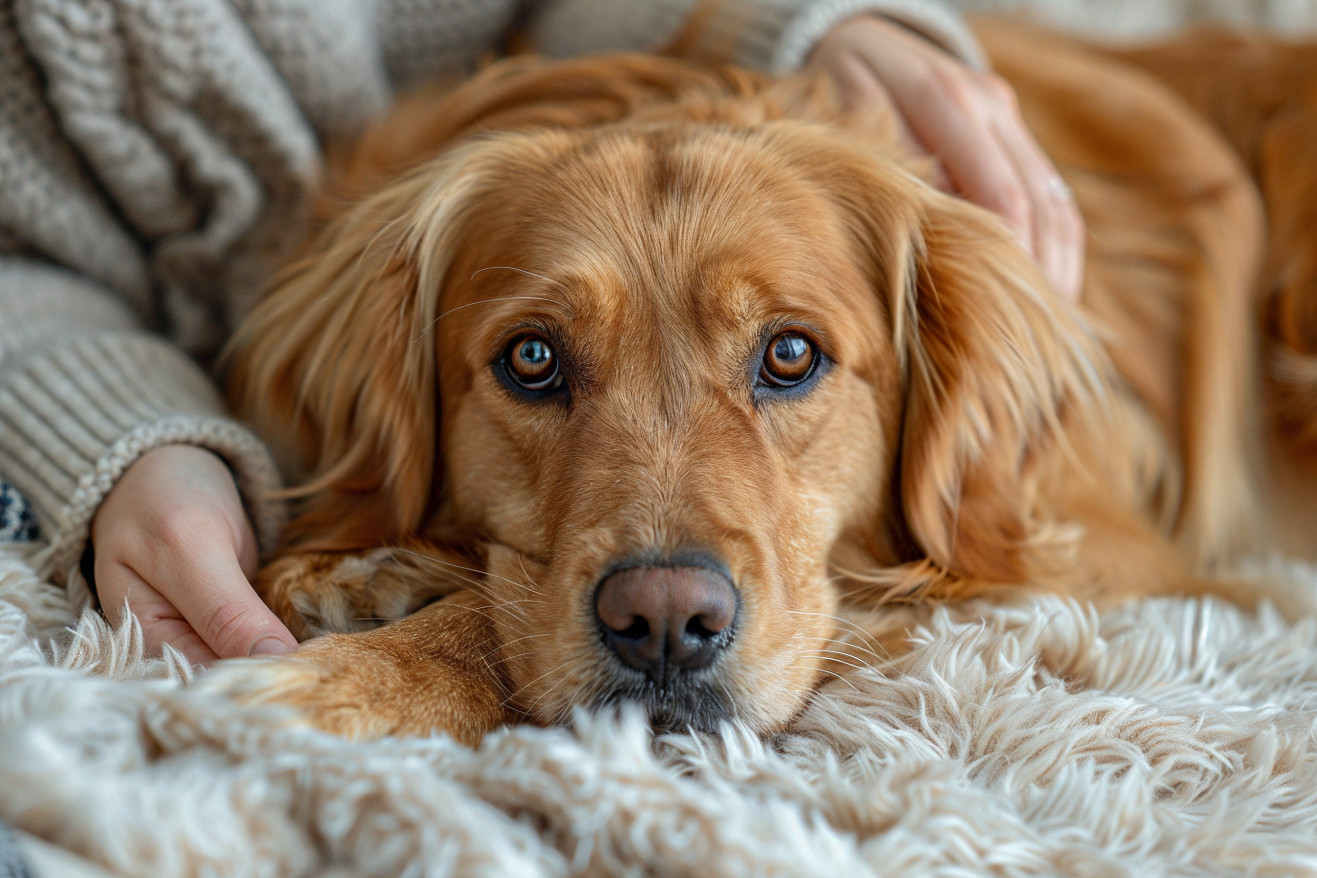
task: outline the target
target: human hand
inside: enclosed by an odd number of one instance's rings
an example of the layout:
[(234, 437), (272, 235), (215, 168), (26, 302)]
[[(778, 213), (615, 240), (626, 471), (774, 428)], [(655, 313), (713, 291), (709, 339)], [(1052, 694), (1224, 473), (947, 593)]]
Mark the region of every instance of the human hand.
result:
[(1073, 301), (1079, 298), (1084, 262), (1084, 224), (1070, 190), (1023, 122), (1013, 88), (998, 75), (974, 70), (906, 28), (880, 17), (862, 16), (843, 21), (820, 40), (808, 61), (810, 67), (822, 70), (836, 82), (848, 107), (889, 111), (902, 121), (912, 140), (939, 160), (946, 176), (943, 186), (1002, 216), (1060, 294)]
[(248, 578), (258, 566), (256, 540), (230, 471), (218, 456), (198, 446), (171, 445), (153, 449), (134, 462), (113, 487), (93, 519), (91, 528), (96, 588), (100, 602), (112, 622), (118, 623), (125, 600), (139, 620), (148, 649), (158, 655), (164, 642), (176, 647), (192, 662), (207, 662), (224, 657), (284, 653), (296, 646), (296, 640), (254, 592)]

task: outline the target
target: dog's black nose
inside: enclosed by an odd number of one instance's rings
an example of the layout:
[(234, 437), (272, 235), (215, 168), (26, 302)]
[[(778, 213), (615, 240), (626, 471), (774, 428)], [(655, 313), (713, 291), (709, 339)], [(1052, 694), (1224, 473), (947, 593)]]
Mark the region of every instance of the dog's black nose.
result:
[(624, 665), (644, 672), (663, 690), (680, 674), (708, 666), (731, 641), (737, 614), (738, 596), (730, 580), (720, 572), (700, 567), (638, 567), (617, 572), (604, 579), (596, 593), (596, 609), (607, 643)]

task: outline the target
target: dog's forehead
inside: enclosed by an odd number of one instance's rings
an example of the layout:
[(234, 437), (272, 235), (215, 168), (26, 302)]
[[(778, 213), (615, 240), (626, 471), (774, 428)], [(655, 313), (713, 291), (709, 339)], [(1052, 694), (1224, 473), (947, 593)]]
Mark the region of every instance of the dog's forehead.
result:
[(770, 131), (707, 126), (598, 131), (547, 146), (531, 139), (504, 181), (493, 186), (475, 240), (469, 274), (476, 278), (462, 298), (474, 302), (506, 295), (505, 307), (477, 309), (487, 321), (515, 312), (556, 311), (596, 325), (610, 319), (656, 323), (764, 322), (776, 316), (827, 321), (854, 311), (853, 297), (863, 295), (840, 207), (806, 175), (781, 138)]

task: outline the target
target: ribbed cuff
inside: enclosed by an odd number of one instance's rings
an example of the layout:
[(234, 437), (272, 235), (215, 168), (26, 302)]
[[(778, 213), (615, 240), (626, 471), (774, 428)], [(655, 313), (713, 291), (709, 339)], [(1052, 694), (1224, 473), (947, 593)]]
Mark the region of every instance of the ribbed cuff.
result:
[(986, 57), (969, 27), (960, 16), (938, 0), (825, 0), (815, 3), (790, 3), (792, 14), (776, 31), (776, 39), (768, 68), (772, 73), (783, 74), (798, 69), (821, 38), (842, 21), (863, 14), (870, 14), (889, 18), (916, 32), (972, 67), (983, 69), (987, 67)]
[[(146, 451), (168, 444), (190, 444), (213, 450), (231, 466), (264, 551), (274, 546), (284, 510), (269, 494), (278, 487), (278, 475), (267, 449), (250, 430), (224, 416), (221, 401), (204, 372), (180, 350), (143, 333), (72, 336), (46, 345), (0, 375), (0, 471), (29, 500), (50, 546), (38, 561), (40, 575), (69, 583), (78, 592), (80, 577), (72, 576), (87, 542), (92, 517), (119, 477)], [(75, 601), (85, 602), (86, 595), (74, 594)]]
[[(817, 42), (835, 25), (860, 14), (884, 15), (915, 31), (975, 67), (985, 67), (984, 55), (964, 20), (938, 0), (727, 0), (710, 5), (711, 15), (699, 22), (696, 51), (701, 55), (776, 74), (790, 73), (801, 66)], [(603, 50), (658, 50), (671, 43), (699, 10), (694, 0), (636, 3), (609, 0), (575, 0), (531, 23), (531, 35), (538, 51), (559, 57)]]

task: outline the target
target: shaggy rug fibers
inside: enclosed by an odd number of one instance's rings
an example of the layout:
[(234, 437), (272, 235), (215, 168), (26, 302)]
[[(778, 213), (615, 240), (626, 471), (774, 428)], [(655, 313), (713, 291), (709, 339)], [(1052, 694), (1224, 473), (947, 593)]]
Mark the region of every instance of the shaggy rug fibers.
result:
[[(234, 707), (179, 661), (145, 659), (135, 630), (114, 632), (89, 612), (52, 648), (42, 638), (72, 619), (60, 594), (35, 579), (21, 557), (0, 558), (0, 818), (124, 875), (456, 875), (1177, 875), (1317, 875), (1317, 618), (1288, 623), (1267, 604), (1253, 614), (1216, 601), (1153, 600), (1102, 616), (1072, 601), (1046, 597), (933, 614), (919, 628), (910, 654), (832, 679), (789, 731), (766, 743), (731, 727), (718, 736), (652, 736), (635, 716), (581, 717), (572, 731), (517, 728), (495, 733), (473, 751), (440, 737), (352, 744), (299, 726), (278, 709)], [(1259, 574), (1289, 603), (1313, 603), (1317, 571), (1274, 566)]]

